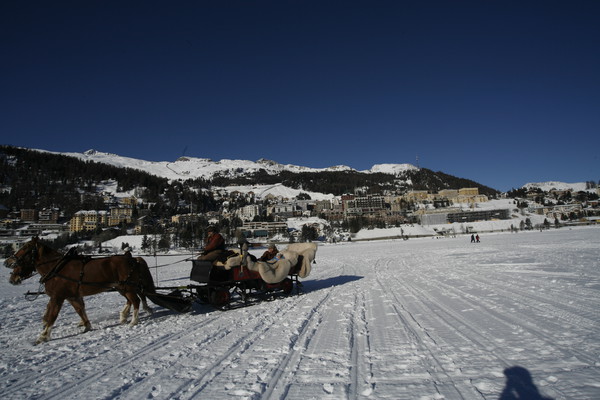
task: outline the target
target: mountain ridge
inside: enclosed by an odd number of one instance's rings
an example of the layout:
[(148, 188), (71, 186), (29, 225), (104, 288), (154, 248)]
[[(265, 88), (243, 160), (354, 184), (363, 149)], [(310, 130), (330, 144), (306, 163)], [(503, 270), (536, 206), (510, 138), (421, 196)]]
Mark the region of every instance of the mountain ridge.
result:
[(409, 163), (397, 163), (375, 164), (368, 170), (357, 170), (345, 165), (339, 165), (323, 168), (317, 168), (287, 164), (282, 164), (276, 161), (261, 158), (255, 161), (236, 159), (222, 159), (217, 161), (207, 158), (183, 156), (174, 161), (148, 161), (90, 149), (82, 153), (70, 152), (55, 152), (39, 149), (34, 150), (75, 157), (81, 160), (98, 162), (120, 167), (135, 168), (168, 179), (192, 179), (197, 178), (210, 179), (215, 176), (229, 176), (233, 177), (263, 170), (271, 174), (277, 174), (285, 170), (293, 173), (312, 172), (327, 172), (350, 171), (364, 173), (385, 173), (395, 175), (408, 171), (417, 171), (421, 169)]
[[(91, 149), (81, 153), (73, 152), (58, 152), (39, 149), (26, 149), (52, 154), (68, 156), (84, 161), (96, 162), (121, 168), (130, 168), (142, 171), (155, 176), (172, 180), (203, 179), (210, 180), (214, 178), (234, 178), (257, 174), (263, 171), (270, 175), (276, 175), (283, 172), (300, 173), (338, 172), (344, 171), (367, 174), (376, 174), (380, 173), (398, 176), (427, 170), (408, 163), (390, 163), (374, 164), (369, 170), (358, 170), (345, 165), (339, 165), (323, 168), (317, 168), (287, 164), (282, 164), (277, 161), (261, 158), (256, 161), (233, 159), (222, 159), (217, 161), (207, 158), (188, 156), (183, 156), (173, 161), (149, 161)], [(553, 188), (562, 190), (569, 189), (576, 191), (585, 190), (586, 182), (569, 183), (554, 181), (527, 183), (520, 187), (527, 189), (540, 188), (547, 191)]]

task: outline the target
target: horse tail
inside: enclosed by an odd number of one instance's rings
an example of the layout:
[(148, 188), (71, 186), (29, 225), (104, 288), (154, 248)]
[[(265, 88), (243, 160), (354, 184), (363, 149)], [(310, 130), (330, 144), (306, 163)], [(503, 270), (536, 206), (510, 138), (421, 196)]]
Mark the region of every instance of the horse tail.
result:
[(140, 291), (142, 294), (146, 293), (151, 294), (156, 293), (156, 289), (152, 275), (148, 266), (145, 260), (141, 257), (136, 257), (135, 260), (138, 267), (139, 276), (140, 282)]

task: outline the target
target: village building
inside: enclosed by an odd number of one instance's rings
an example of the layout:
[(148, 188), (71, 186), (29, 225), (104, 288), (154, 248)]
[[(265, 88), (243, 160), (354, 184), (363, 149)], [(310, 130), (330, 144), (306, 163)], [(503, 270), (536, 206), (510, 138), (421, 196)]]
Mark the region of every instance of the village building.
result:
[(109, 211), (109, 215), (108, 226), (118, 226), (122, 224), (130, 224), (133, 220), (133, 207), (112, 207)]
[(74, 214), (70, 221), (70, 232), (93, 231), (99, 228), (108, 226), (108, 218), (109, 214), (107, 211), (85, 210), (80, 210)]
[(20, 219), (23, 221), (32, 222), (37, 221), (38, 215), (38, 213), (36, 209), (21, 209), (20, 212)]
[(60, 210), (56, 208), (46, 209), (45, 207), (43, 210), (39, 211), (38, 216), (38, 222), (42, 224), (57, 224), (58, 221), (60, 216)]
[(287, 232), (288, 227), (286, 222), (272, 222), (258, 221), (256, 222), (246, 222), (238, 229), (247, 237), (264, 238), (278, 234), (282, 234)]
[(256, 204), (252, 204), (240, 208), (236, 210), (234, 214), (243, 221), (252, 221), (256, 217), (261, 215), (261, 209), (260, 205)]

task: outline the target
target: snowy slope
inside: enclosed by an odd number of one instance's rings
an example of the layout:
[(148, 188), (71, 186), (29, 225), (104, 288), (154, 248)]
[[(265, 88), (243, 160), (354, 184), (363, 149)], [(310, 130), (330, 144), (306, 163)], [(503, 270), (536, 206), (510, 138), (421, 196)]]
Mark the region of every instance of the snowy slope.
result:
[(290, 199), (296, 198), (299, 194), (304, 193), (310, 195), (312, 200), (330, 200), (335, 197), (333, 194), (326, 194), (291, 188), (281, 184), (274, 184), (272, 185), (249, 185), (241, 186), (233, 185), (225, 187), (213, 187), (212, 190), (218, 190), (222, 189), (231, 192), (237, 191), (241, 193), (246, 193), (253, 192), (257, 199), (265, 199), (268, 195)]
[[(264, 170), (271, 174), (277, 174), (283, 171), (299, 172), (314, 172), (354, 170), (350, 167), (341, 165), (324, 168), (313, 168), (288, 164), (281, 164), (274, 161), (263, 159), (256, 161), (223, 159), (218, 161), (214, 161), (206, 158), (182, 157), (172, 162), (168, 161), (155, 162), (141, 160), (93, 150), (89, 150), (83, 153), (56, 153), (78, 158), (85, 161), (92, 161), (122, 167), (142, 170), (154, 175), (170, 179), (210, 178), (217, 175), (233, 177)], [(366, 173), (382, 172), (396, 174), (407, 170), (418, 169), (410, 164), (379, 164), (373, 166), (371, 170), (360, 171)]]
[[(78, 158), (85, 161), (91, 161), (113, 165), (118, 167), (138, 169), (169, 180), (202, 178), (209, 179), (217, 175), (222, 176), (234, 177), (263, 170), (270, 174), (277, 174), (283, 171), (297, 172), (357, 171), (350, 167), (341, 165), (324, 168), (315, 168), (285, 164), (281, 164), (275, 161), (261, 159), (257, 161), (224, 159), (217, 161), (205, 158), (187, 157), (182, 157), (174, 161), (162, 161), (158, 162), (148, 161), (126, 157), (94, 150), (89, 150), (83, 153), (65, 152), (67, 153), (48, 152), (55, 154), (61, 154)], [(371, 169), (358, 171), (364, 173), (383, 173), (397, 175), (407, 171), (418, 170), (416, 166), (405, 163), (401, 164), (385, 163), (373, 165)], [(540, 188), (545, 191), (553, 189), (572, 189), (576, 191), (585, 190), (586, 182), (576, 183), (552, 182), (542, 182), (538, 183), (526, 183), (523, 188)], [(36, 151), (49, 152), (40, 149)]]
[[(0, 282), (0, 352), (0, 393), (3, 399), (226, 399), (464, 399), (497, 399), (510, 388), (503, 371), (521, 371), (533, 378), (528, 388), (554, 400), (600, 399), (600, 312), (600, 227), (527, 233), (482, 235), (482, 243), (470, 244), (468, 237), (378, 241), (320, 246), (311, 276), (303, 280), (306, 294), (262, 303), (246, 308), (221, 312), (197, 303), (189, 314), (177, 314), (154, 305), (155, 315), (142, 314), (141, 324), (133, 327), (118, 325), (118, 313), (125, 302), (116, 292), (86, 298), (87, 310), (95, 330), (82, 334), (75, 314), (68, 304), (63, 308), (50, 342), (34, 347), (47, 298), (26, 301), (22, 293), (39, 288), (35, 277), (20, 286), (9, 286), (7, 268)], [(190, 262), (184, 256), (145, 257), (160, 286), (188, 284)]]
[[(352, 171), (357, 171), (350, 167), (341, 165), (324, 168), (315, 168), (285, 164), (281, 164), (275, 161), (261, 159), (257, 161), (224, 159), (215, 161), (206, 158), (182, 157), (175, 161), (152, 162), (120, 156), (115, 154), (101, 152), (94, 150), (89, 150), (83, 153), (60, 153), (84, 160), (104, 163), (121, 167), (138, 169), (168, 179), (211, 178), (218, 175), (232, 177), (253, 173), (263, 169), (270, 174), (277, 174), (283, 171), (297, 172)], [(408, 171), (418, 170), (419, 168), (411, 164), (405, 163), (401, 164), (386, 163), (373, 165), (371, 169), (358, 171), (364, 173), (382, 173), (398, 175)], [(581, 191), (586, 190), (586, 182), (570, 183), (551, 181), (550, 182), (528, 183), (522, 187), (527, 188), (540, 188), (545, 191), (556, 189), (560, 190), (571, 189), (575, 191)]]
[(418, 168), (411, 164), (376, 164), (369, 170), (361, 171), (367, 173), (383, 173), (396, 175), (407, 171), (418, 170)]
[[(523, 186), (523, 188), (530, 189), (540, 188), (543, 191), (548, 192), (552, 190), (571, 190), (575, 192), (584, 191), (588, 190), (585, 182), (573, 183), (569, 183), (553, 181), (547, 181), (549, 182), (528, 183)], [(590, 190), (595, 191), (595, 188)]]

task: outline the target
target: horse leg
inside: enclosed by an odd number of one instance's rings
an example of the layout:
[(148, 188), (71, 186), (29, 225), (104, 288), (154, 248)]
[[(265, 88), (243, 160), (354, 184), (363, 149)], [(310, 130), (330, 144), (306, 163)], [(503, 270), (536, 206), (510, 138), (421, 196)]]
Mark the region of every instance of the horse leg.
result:
[(137, 325), (139, 321), (139, 308), (140, 302), (138, 296), (135, 292), (128, 292), (124, 294), (128, 301), (128, 305), (125, 307), (128, 308), (128, 312), (129, 312), (129, 308), (132, 304), (134, 309), (132, 319), (129, 325), (132, 326)]
[(85, 327), (84, 332), (88, 332), (92, 329), (91, 324), (86, 314), (84, 301), (82, 297), (77, 298), (72, 298), (68, 300), (75, 310), (80, 317), (81, 321), (79, 325)]
[(140, 299), (141, 298), (143, 309), (150, 314), (153, 314), (153, 312), (152, 308), (150, 308), (147, 302), (146, 296), (142, 294), (139, 294)]
[(51, 331), (63, 304), (64, 299), (58, 299), (51, 297), (47, 305), (46, 311), (43, 318), (44, 328), (42, 332), (36, 341), (36, 345), (37, 344), (48, 341), (51, 335)]
[(132, 303), (130, 301), (124, 293), (123, 296), (127, 298), (127, 302), (126, 304), (120, 313), (120, 323), (124, 324), (125, 323), (127, 322), (127, 319), (129, 315)]

